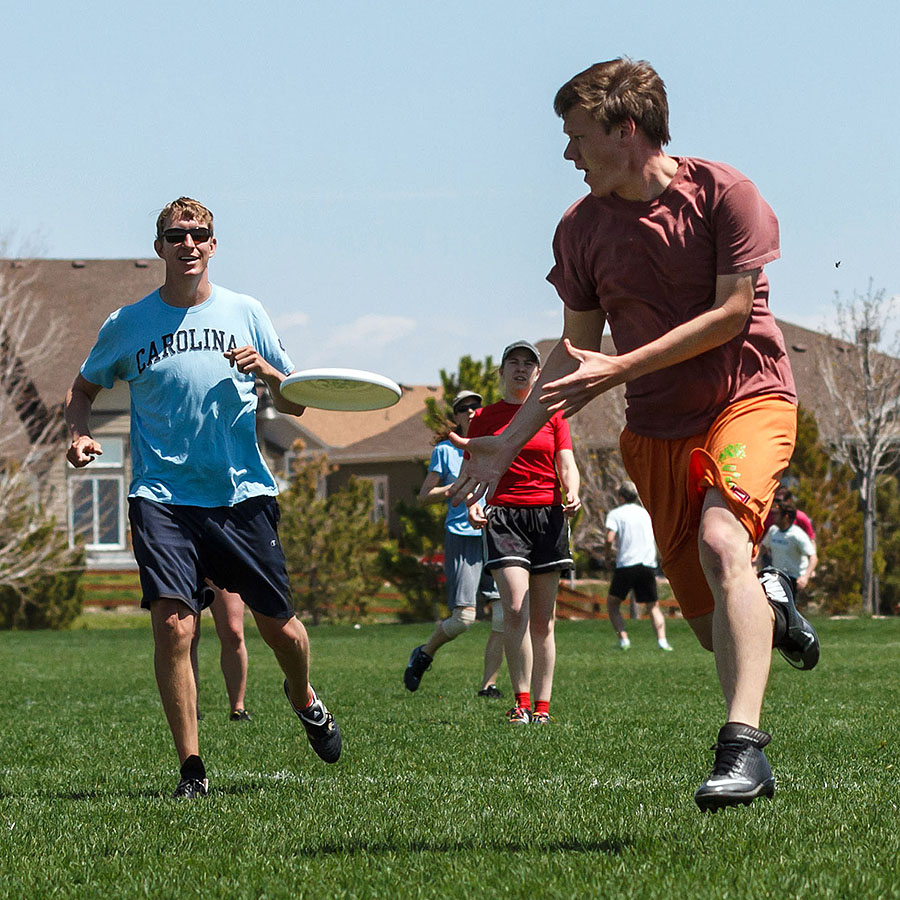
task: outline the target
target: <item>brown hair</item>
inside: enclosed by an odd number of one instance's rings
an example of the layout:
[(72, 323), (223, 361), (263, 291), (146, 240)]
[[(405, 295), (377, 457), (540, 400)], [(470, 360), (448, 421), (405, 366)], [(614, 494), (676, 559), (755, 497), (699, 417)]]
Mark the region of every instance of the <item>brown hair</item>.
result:
[(182, 196), (166, 205), (159, 214), (156, 225), (157, 240), (161, 239), (167, 221), (171, 218), (179, 218), (192, 219), (209, 227), (211, 234), (213, 230), (213, 215), (207, 208), (197, 201), (191, 198)]
[(657, 148), (669, 143), (668, 104), (664, 82), (649, 63), (642, 60), (634, 61), (624, 56), (616, 59), (595, 64), (572, 78), (559, 89), (554, 100), (554, 110), (562, 119), (576, 106), (583, 106), (609, 133), (613, 127), (631, 119)]
[(783, 513), (787, 515), (789, 523), (793, 524), (796, 520), (797, 510), (796, 505), (790, 500), (785, 499), (780, 501), (776, 504)]

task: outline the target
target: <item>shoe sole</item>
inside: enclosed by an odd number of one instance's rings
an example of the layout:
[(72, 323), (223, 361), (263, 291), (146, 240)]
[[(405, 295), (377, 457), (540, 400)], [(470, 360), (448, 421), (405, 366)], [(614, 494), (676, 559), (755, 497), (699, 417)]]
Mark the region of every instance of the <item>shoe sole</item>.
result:
[(694, 799), (701, 812), (715, 813), (721, 809), (741, 805), (748, 806), (756, 799), (761, 797), (769, 799), (773, 799), (775, 786), (773, 778), (762, 783), (751, 793), (744, 792), (740, 793), (719, 792), (700, 796), (695, 795)]

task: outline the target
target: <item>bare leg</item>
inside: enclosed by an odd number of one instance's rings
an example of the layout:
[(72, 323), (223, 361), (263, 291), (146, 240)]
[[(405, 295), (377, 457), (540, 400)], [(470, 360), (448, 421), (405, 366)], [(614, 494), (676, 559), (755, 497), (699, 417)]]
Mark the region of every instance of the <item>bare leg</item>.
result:
[(197, 690), (191, 660), (191, 646), (195, 636), (197, 615), (181, 601), (165, 598), (154, 601), (151, 606), (151, 620), (154, 639), (154, 668), (163, 708), (173, 737), (180, 764), (191, 755), (199, 755), (196, 700)]
[(273, 651), (287, 681), (290, 700), (296, 709), (305, 709), (313, 699), (310, 690), (308, 677), (309, 669), (309, 642), (305, 627), (296, 617), (281, 619), (266, 616), (254, 611), (253, 614), (259, 631), (264, 640)]
[(665, 619), (658, 603), (647, 604), (648, 612), (657, 637), (657, 642), (666, 643)]
[(426, 643), (422, 645), (422, 649), (428, 656), (433, 657), (439, 648), (453, 639), (447, 636), (442, 627), (442, 623), (439, 622)]
[[(744, 528), (728, 508), (718, 491), (710, 488), (706, 495), (701, 521), (699, 544), (701, 563), (715, 600), (715, 609), (711, 616), (711, 641), (720, 682), (726, 704), (728, 720), (758, 728), (770, 664), (774, 616), (751, 564), (752, 545)], [(705, 636), (697, 628), (708, 628), (708, 622), (692, 619), (691, 624), (703, 641)]]
[(503, 639), (510, 679), (514, 692), (519, 693), (530, 691), (532, 675), (533, 654), (529, 631), (529, 571), (520, 567), (508, 567), (493, 570), (493, 576), (503, 604), (504, 626)]
[(624, 618), (621, 612), (621, 605), (624, 599), (609, 595), (607, 599), (607, 610), (610, 622), (620, 641), (628, 642), (628, 636), (625, 624)]
[(244, 709), (248, 666), (248, 656), (244, 636), (244, 604), (239, 594), (215, 589), (215, 597), (211, 609), (221, 647), (220, 656), (220, 663), (232, 712)]
[(549, 702), (551, 698), (556, 656), (555, 635), (555, 609), (559, 580), (559, 571), (536, 575), (532, 574), (530, 578), (530, 621), (531, 641), (533, 649), (533, 692), (535, 700)]
[(504, 651), (504, 638), (503, 633), (491, 631), (484, 650), (484, 673), (482, 689), (496, 684), (503, 659)]

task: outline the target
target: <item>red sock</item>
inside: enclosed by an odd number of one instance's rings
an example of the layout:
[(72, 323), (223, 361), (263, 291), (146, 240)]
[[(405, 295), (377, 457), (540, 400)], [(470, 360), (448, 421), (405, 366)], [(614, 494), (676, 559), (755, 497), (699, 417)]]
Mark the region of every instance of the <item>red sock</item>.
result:
[(531, 704), (530, 691), (515, 694), (516, 706), (528, 709), (531, 709)]
[(549, 701), (539, 700), (536, 703), (535, 713), (540, 713), (549, 714)]

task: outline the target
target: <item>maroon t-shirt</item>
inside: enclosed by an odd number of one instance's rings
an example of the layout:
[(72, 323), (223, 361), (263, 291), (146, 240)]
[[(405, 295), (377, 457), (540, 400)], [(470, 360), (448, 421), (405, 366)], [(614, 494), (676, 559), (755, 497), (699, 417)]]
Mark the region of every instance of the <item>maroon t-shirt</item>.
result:
[[(624, 200), (616, 196), (580, 198), (563, 216), (553, 240), (555, 264), (547, 277), (568, 307), (577, 311), (603, 309), (618, 353), (623, 354), (648, 343), (712, 307), (715, 299), (716, 277), (760, 268), (780, 255), (777, 219), (754, 185), (742, 174), (726, 164), (681, 157), (673, 180), (659, 197), (649, 202)], [(743, 332), (727, 343), (681, 363), (635, 379), (626, 385), (626, 423), (635, 433), (654, 438), (681, 438), (705, 432), (723, 409), (739, 400), (770, 393), (796, 403), (796, 391), (782, 335), (768, 307), (768, 281), (762, 271), (758, 278), (752, 311)]]
[[(507, 471), (501, 478), (494, 494), (488, 498), (488, 503), (497, 506), (541, 506), (562, 504), (562, 496), (555, 464), (557, 451), (564, 449), (573, 449), (568, 421), (558, 412), (525, 444)], [(467, 437), (471, 438), (502, 433), (521, 406), (500, 401), (478, 410), (469, 425)]]

